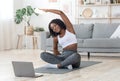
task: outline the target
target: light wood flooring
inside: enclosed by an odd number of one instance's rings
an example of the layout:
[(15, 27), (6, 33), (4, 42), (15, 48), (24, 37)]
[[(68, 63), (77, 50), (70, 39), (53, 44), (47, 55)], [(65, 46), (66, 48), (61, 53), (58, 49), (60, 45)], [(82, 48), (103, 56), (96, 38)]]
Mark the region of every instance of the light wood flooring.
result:
[[(93, 61), (99, 61), (103, 62), (101, 63), (84, 68), (67, 73), (63, 74), (49, 74), (45, 73), (42, 75), (44, 75), (43, 77), (35, 78), (18, 77), (15, 77), (13, 72), (13, 68), (11, 62), (12, 61), (29, 61), (33, 62), (35, 68), (45, 65), (46, 63), (42, 61), (39, 57), (40, 52), (43, 52), (39, 50), (25, 49), (27, 50), (12, 50), (4, 51), (0, 51), (0, 81), (120, 81), (120, 53), (96, 53), (91, 53), (92, 56), (91, 56), (90, 60)], [(88, 60), (86, 54), (87, 53), (82, 53), (82, 59), (80, 59), (84, 61)]]

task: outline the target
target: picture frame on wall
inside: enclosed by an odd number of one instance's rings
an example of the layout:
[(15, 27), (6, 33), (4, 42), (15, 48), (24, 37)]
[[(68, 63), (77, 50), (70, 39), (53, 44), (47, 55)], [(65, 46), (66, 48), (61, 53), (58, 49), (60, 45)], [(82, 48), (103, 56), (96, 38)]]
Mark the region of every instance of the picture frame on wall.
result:
[(102, 4), (102, 0), (95, 0), (95, 4), (99, 5)]
[(68, 2), (67, 0), (65, 1), (61, 0), (60, 3), (60, 10), (61, 10), (68, 15), (72, 15), (72, 1), (69, 0)]
[(73, 4), (74, 0), (48, 0), (49, 4), (49, 8), (52, 9), (57, 9), (61, 10), (66, 14), (70, 16), (74, 15), (73, 14), (73, 8), (74, 2)]

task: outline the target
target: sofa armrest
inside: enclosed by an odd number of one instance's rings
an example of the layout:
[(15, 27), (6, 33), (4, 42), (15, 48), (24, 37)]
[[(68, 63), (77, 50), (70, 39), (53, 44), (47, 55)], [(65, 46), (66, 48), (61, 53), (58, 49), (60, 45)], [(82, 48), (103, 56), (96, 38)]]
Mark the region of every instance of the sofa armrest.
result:
[(40, 38), (40, 49), (42, 50), (46, 50), (46, 42), (47, 38), (50, 38), (50, 33), (46, 31), (42, 32), (41, 31)]

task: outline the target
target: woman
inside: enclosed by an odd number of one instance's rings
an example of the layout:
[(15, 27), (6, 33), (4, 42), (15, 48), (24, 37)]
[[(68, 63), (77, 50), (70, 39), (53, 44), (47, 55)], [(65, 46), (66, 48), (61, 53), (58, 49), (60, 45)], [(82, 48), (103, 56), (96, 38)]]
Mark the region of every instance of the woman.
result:
[[(51, 35), (52, 35), (54, 43), (53, 42), (54, 46), (53, 44), (53, 50), (54, 54), (53, 54), (46, 52), (41, 53), (41, 58), (45, 61), (52, 64), (55, 64), (50, 66), (52, 67), (59, 68), (65, 68), (67, 67), (69, 69), (78, 68), (80, 65), (80, 59), (81, 59), (79, 54), (77, 52), (77, 40), (75, 34), (75, 32), (71, 23), (68, 18), (63, 12), (59, 10), (49, 9), (40, 9), (46, 12), (49, 12), (60, 15), (62, 19), (63, 20), (57, 19), (53, 19), (49, 24), (49, 30)], [(60, 55), (60, 52), (58, 50), (58, 43), (62, 46), (63, 50), (63, 51)]]

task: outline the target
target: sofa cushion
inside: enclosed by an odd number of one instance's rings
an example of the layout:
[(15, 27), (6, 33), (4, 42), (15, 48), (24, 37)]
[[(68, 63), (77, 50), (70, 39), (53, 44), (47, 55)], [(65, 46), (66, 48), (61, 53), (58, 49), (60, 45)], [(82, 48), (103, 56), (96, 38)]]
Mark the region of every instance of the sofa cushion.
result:
[(110, 37), (116, 29), (117, 28), (119, 24), (117, 23), (110, 24), (108, 23), (102, 23), (104, 24), (100, 23), (96, 23), (95, 25), (94, 23), (93, 33), (93, 37), (91, 38), (110, 38)]
[(119, 25), (111, 36), (110, 38), (120, 38), (120, 25)]
[(100, 48), (98, 47), (103, 48), (120, 48), (120, 39), (116, 39), (102, 38), (95, 38), (93, 39), (88, 39), (84, 40), (84, 41), (83, 47), (87, 47)]
[(77, 38), (84, 39), (91, 38), (92, 36), (93, 25), (94, 26), (93, 24), (75, 24), (77, 25), (73, 25), (76, 35)]
[(80, 38), (77, 39), (78, 47), (83, 47), (83, 45), (84, 39), (78, 39)]

